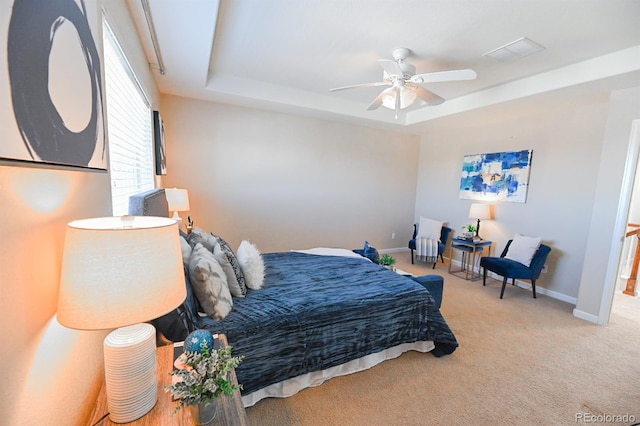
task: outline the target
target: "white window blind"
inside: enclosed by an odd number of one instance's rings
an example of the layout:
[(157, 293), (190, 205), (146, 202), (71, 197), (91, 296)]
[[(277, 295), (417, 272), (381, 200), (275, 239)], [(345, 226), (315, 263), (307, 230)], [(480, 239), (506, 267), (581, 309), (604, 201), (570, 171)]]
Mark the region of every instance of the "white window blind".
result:
[(106, 20), (104, 20), (104, 51), (107, 115), (107, 126), (109, 146), (109, 157), (112, 194), (112, 207), (113, 215), (118, 216), (128, 214), (128, 196), (154, 188), (154, 166), (152, 116), (149, 103), (132, 69)]

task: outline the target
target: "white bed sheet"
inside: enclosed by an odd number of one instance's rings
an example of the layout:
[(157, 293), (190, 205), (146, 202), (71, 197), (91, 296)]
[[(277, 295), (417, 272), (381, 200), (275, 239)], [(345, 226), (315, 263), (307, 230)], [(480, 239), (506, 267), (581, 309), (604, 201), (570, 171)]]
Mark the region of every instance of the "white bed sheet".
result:
[(300, 250), (290, 250), (293, 252), (303, 253), (307, 254), (329, 256), (337, 256), (358, 258), (369, 261), (371, 260), (358, 254), (350, 250), (342, 248), (315, 247), (315, 248)]
[(413, 343), (407, 343), (396, 346), (383, 351), (368, 355), (334, 367), (323, 370), (302, 375), (273, 384), (242, 397), (243, 406), (248, 407), (252, 406), (264, 398), (273, 397), (283, 398), (291, 396), (306, 388), (318, 386), (330, 379), (336, 377), (350, 374), (368, 369), (384, 361), (395, 358), (406, 352), (412, 350), (425, 353), (433, 350), (435, 346), (432, 341), (421, 341)]

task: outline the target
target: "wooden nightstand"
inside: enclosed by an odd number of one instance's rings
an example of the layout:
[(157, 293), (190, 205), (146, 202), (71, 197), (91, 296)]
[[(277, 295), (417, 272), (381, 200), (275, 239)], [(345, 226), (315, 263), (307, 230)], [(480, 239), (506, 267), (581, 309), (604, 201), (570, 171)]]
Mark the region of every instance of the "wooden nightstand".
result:
[[(125, 425), (163, 426), (186, 425), (192, 425), (189, 409), (182, 409), (176, 413), (172, 413), (178, 403), (172, 400), (171, 394), (164, 391), (164, 387), (171, 383), (171, 377), (169, 373), (173, 368), (173, 345), (168, 345), (157, 348), (158, 401), (151, 411), (141, 418)], [(236, 391), (231, 395), (218, 398), (218, 410), (215, 418), (211, 425), (245, 426), (248, 424), (244, 408), (241, 399), (240, 392)], [(119, 425), (110, 420), (108, 416), (100, 420), (108, 411), (105, 387), (103, 383), (96, 405), (93, 410), (89, 424), (98, 426)], [(223, 348), (228, 344), (225, 335), (221, 334), (217, 336)], [(231, 383), (237, 383), (235, 372), (231, 371)]]

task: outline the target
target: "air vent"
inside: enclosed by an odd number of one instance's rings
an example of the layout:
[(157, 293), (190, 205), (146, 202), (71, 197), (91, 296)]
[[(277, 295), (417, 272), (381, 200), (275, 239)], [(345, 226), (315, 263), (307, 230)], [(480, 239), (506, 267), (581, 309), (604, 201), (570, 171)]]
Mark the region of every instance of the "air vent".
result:
[(545, 49), (546, 48), (525, 37), (519, 39), (484, 54), (483, 56), (487, 56), (502, 62), (512, 61)]

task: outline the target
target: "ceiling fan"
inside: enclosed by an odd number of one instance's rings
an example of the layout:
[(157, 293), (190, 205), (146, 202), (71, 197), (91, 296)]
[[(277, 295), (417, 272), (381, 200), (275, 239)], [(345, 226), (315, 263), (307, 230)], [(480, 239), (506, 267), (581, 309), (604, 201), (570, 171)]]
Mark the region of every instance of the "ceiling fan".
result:
[(329, 89), (333, 92), (347, 89), (386, 86), (392, 86), (383, 90), (368, 106), (366, 110), (374, 110), (381, 106), (394, 109), (397, 120), (398, 111), (412, 105), (418, 97), (429, 106), (438, 105), (444, 102), (443, 98), (421, 86), (424, 83), (469, 80), (474, 80), (478, 76), (473, 69), (465, 69), (417, 74), (415, 66), (406, 62), (406, 58), (411, 55), (411, 50), (407, 48), (397, 48), (392, 53), (394, 60), (381, 59), (377, 61), (383, 69), (383, 80), (379, 82), (351, 85)]

